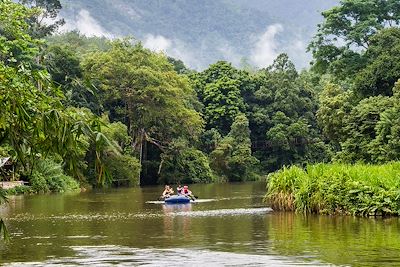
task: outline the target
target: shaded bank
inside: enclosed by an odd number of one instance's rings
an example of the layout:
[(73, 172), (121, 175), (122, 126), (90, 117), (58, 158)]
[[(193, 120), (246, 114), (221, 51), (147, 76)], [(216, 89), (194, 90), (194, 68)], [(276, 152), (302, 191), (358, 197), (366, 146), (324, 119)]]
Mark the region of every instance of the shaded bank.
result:
[(382, 165), (371, 165), (357, 164), (353, 165), (343, 164), (324, 164), (310, 165), (303, 169), (296, 166), (285, 168), (270, 175), (268, 180), (267, 191), (265, 198), (274, 210), (279, 210), (294, 211), (306, 213), (335, 214), (343, 214), (365, 216), (379, 216), (392, 215), (396, 216), (400, 215), (400, 162), (396, 162)]

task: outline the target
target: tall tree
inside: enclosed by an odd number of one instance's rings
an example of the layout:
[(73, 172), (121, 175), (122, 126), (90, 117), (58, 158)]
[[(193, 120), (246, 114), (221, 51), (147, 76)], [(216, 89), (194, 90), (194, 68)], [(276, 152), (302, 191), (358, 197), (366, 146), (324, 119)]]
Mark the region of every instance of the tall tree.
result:
[(248, 120), (244, 114), (239, 114), (235, 119), (227, 136), (223, 138), (214, 151), (211, 152), (210, 156), (212, 168), (221, 176), (226, 178), (230, 181), (245, 181), (254, 179), (254, 171), (255, 165), (259, 162), (256, 158), (252, 156), (249, 124)]
[(255, 147), (255, 154), (262, 164), (265, 169), (272, 171), (286, 164), (304, 163), (306, 160), (313, 161), (324, 159), (324, 145), (320, 138), (315, 116), (317, 106), (313, 89), (308, 81), (306, 76), (299, 75), (294, 66), (286, 54), (280, 54), (272, 65), (268, 68), (259, 72), (256, 77), (257, 87), (252, 98), (248, 104), (250, 108), (249, 114), (250, 122), (250, 127)]
[(203, 105), (203, 112), (206, 124), (206, 129), (209, 130), (213, 128), (217, 129), (221, 134), (225, 135), (229, 132), (230, 126), (238, 114), (245, 112), (247, 108), (245, 102), (246, 99), (250, 96), (254, 89), (254, 84), (247, 72), (235, 69), (230, 63), (223, 61), (219, 61), (202, 72), (190, 75), (192, 84), (197, 93), (199, 99)]
[(400, 19), (400, 3), (396, 0), (341, 0), (340, 5), (326, 11), (322, 12), (324, 20), (318, 27), (318, 31), (313, 40), (309, 45), (309, 49), (312, 53), (314, 58), (313, 69), (321, 73), (331, 72), (340, 77), (350, 77), (364, 66), (365, 62), (361, 54), (369, 47), (371, 42), (370, 37), (382, 29), (387, 27), (399, 25)]
[[(355, 104), (350, 101), (340, 104), (344, 106), (353, 106), (350, 112), (346, 112), (339, 115), (342, 126), (335, 129), (340, 132), (340, 140), (341, 150), (336, 154), (336, 159), (347, 162), (355, 162), (360, 161), (368, 163), (382, 163), (400, 159), (400, 140), (399, 135), (400, 131), (399, 124), (400, 118), (399, 93), (400, 83), (398, 82), (394, 85), (392, 96), (374, 96), (366, 98)], [(343, 107), (339, 107), (339, 110), (344, 111)]]
[(349, 91), (345, 91), (338, 85), (331, 83), (327, 83), (324, 87), (323, 91), (319, 94), (319, 108), (317, 112), (317, 117), (318, 123), (322, 130), (322, 132), (326, 139), (330, 141), (338, 150), (339, 148), (339, 143), (343, 140), (344, 136), (343, 128), (344, 126), (344, 121), (346, 117), (351, 111), (355, 104), (352, 100), (353, 94)]
[(207, 84), (204, 90), (204, 97), (203, 101), (204, 107), (204, 116), (207, 123), (207, 128), (217, 128), (220, 132), (225, 134), (234, 120), (234, 119), (239, 113), (244, 112), (244, 103), (240, 93), (239, 82), (235, 80), (224, 77), (212, 83)]
[(89, 108), (95, 114), (100, 115), (102, 111), (99, 99), (97, 97), (96, 88), (87, 80), (83, 80), (83, 71), (81, 65), (81, 60), (75, 51), (73, 51), (71, 47), (64, 45), (63, 46), (57, 45), (50, 45), (42, 52), (43, 56), (43, 64), (49, 72), (54, 83), (61, 88), (65, 96), (63, 103), (68, 106), (81, 107)]
[(374, 159), (375, 157), (376, 149), (372, 149), (375, 145), (374, 140), (376, 139), (377, 135), (376, 129), (377, 125), (382, 118), (381, 116), (389, 109), (393, 108), (393, 98), (382, 96), (377, 96), (364, 99), (356, 106), (352, 110), (348, 116), (346, 116), (343, 129), (344, 133), (344, 140), (341, 144), (343, 150), (338, 153), (337, 157), (343, 161), (350, 162), (363, 161), (367, 163), (376, 162)]
[(400, 28), (388, 28), (382, 30), (370, 37), (369, 46), (363, 55), (366, 63), (364, 68), (359, 71), (354, 79), (354, 91), (360, 100), (361, 99), (371, 96), (376, 96), (381, 95), (390, 96), (392, 93), (392, 89), (395, 83), (400, 77)]
[(140, 43), (133, 45), (127, 40), (112, 42), (112, 48), (108, 51), (94, 53), (87, 58), (84, 64), (86, 75), (95, 81), (103, 96), (105, 108), (116, 102), (121, 104), (118, 109), (119, 120), (127, 123), (132, 140), (132, 148), (137, 150), (142, 161), (144, 154), (143, 147), (149, 142), (163, 151), (175, 138), (181, 137), (191, 140), (197, 139), (201, 131), (203, 123), (201, 117), (193, 108), (193, 97), (194, 93), (186, 78), (177, 74), (164, 55), (151, 52), (143, 47)]
[(59, 11), (63, 8), (59, 0), (19, 0), (20, 3), (30, 8), (35, 8), (36, 12), (32, 13), (28, 18), (28, 22), (30, 26), (30, 35), (36, 38), (42, 38), (52, 34), (61, 26), (65, 23), (64, 19), (58, 17)]
[[(80, 166), (80, 148), (85, 149), (85, 144), (81, 137), (86, 136), (91, 143), (108, 142), (100, 131), (98, 119), (94, 116), (84, 117), (82, 113), (69, 110), (64, 111), (61, 101), (63, 95), (56, 87), (52, 86), (50, 76), (46, 70), (31, 67), (32, 60), (39, 54), (39, 41), (28, 34), (29, 26), (25, 20), (35, 11), (11, 1), (5, 0), (0, 3), (0, 22), (2, 34), (0, 38), (0, 106), (0, 145), (8, 144), (12, 149), (12, 155), (28, 174), (32, 168), (38, 155), (56, 154), (62, 157), (67, 170), (77, 178), (83, 178)], [(104, 169), (98, 169), (99, 183), (104, 179)], [(96, 167), (103, 164), (98, 157)], [(101, 153), (100, 149), (95, 152)]]

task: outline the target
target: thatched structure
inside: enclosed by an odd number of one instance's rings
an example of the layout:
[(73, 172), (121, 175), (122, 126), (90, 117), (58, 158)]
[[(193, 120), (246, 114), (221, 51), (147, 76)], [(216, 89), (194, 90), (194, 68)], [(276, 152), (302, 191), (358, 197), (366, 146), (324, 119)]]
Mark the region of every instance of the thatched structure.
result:
[(0, 158), (0, 180), (6, 180), (11, 181), (15, 180), (14, 163), (10, 157), (2, 157), (4, 158)]

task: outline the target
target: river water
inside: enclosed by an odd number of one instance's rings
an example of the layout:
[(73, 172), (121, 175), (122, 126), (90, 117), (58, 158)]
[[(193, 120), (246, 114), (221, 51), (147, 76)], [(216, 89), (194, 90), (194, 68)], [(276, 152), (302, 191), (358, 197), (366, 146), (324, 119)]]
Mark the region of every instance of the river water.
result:
[(8, 244), (0, 243), (0, 264), (10, 266), (74, 266), (81, 265), (104, 266), (118, 265), (123, 266), (247, 266), (296, 266), (300, 265), (323, 266), (341, 265), (346, 266), (370, 266), (385, 265), (400, 266), (400, 222), (398, 218), (380, 219), (372, 219), (334, 216), (305, 216), (297, 214), (272, 212), (262, 201), (265, 190), (265, 183), (249, 183), (198, 185), (191, 186), (192, 191), (200, 198), (194, 203), (183, 205), (166, 205), (156, 200), (163, 187), (153, 187), (107, 190), (73, 194), (24, 196), (12, 198), (9, 203), (1, 208), (0, 215), (5, 218), (11, 234), (11, 240)]

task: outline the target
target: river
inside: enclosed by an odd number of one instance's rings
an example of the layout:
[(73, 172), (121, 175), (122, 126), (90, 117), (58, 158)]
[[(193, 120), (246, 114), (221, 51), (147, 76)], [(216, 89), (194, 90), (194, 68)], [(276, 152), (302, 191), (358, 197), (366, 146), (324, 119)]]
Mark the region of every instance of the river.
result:
[(0, 264), (10, 266), (75, 266), (79, 265), (108, 266), (114, 265), (127, 266), (143, 265), (148, 266), (251, 266), (289, 266), (308, 265), (315, 266), (338, 265), (355, 266), (400, 265), (400, 222), (399, 218), (375, 219), (359, 218), (339, 216), (307, 216), (291, 213), (272, 212), (262, 201), (265, 190), (265, 183), (247, 183), (192, 185), (191, 190), (200, 198), (194, 203), (183, 205), (166, 205), (156, 201), (163, 187), (155, 187), (112, 189), (73, 194), (21, 196), (11, 198), (9, 203), (1, 208), (0, 215), (6, 219), (12, 240), (6, 244), (0, 242)]

